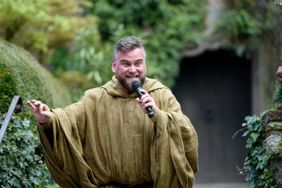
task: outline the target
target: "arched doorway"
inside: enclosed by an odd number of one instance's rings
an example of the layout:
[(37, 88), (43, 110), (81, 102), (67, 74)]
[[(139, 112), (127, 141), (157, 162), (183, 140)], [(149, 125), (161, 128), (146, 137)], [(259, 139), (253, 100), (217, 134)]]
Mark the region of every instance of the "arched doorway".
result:
[(251, 114), (251, 62), (245, 58), (239, 57), (231, 51), (223, 50), (207, 51), (197, 57), (183, 58), (181, 64), (181, 70), (173, 91), (182, 106), (182, 110), (192, 121), (199, 136), (199, 156), (200, 170), (197, 176), (196, 182), (204, 183), (217, 182), (244, 182), (244, 177), (240, 175), (238, 169), (242, 168), (245, 156), (244, 150), (245, 142), (240, 133), (233, 138), (235, 133), (241, 129), (241, 125), (244, 121), (244, 117)]

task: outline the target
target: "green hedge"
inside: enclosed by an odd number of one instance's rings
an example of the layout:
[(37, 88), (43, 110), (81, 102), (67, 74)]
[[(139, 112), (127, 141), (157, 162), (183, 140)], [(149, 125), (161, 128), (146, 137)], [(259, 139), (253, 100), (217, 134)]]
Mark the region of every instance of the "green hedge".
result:
[(63, 106), (70, 103), (70, 97), (66, 89), (55, 79), (52, 76), (49, 72), (38, 63), (36, 59), (23, 49), (2, 40), (0, 40), (0, 96), (0, 113), (6, 113), (14, 95), (20, 95), (26, 103), (27, 100), (35, 98), (43, 101), (51, 107), (55, 107)]
[(1, 187), (48, 187), (49, 184), (53, 184), (44, 162), (42, 148), (40, 145), (37, 133), (34, 119), (32, 116), (31, 112), (25, 104), (30, 99), (40, 99), (51, 107), (58, 107), (67, 105), (71, 102), (69, 93), (46, 69), (40, 66), (36, 59), (27, 52), (21, 48), (0, 39), (0, 122), (1, 126), (14, 95), (19, 95), (22, 97), (24, 105), (24, 112), (14, 114), (0, 145), (0, 183)]

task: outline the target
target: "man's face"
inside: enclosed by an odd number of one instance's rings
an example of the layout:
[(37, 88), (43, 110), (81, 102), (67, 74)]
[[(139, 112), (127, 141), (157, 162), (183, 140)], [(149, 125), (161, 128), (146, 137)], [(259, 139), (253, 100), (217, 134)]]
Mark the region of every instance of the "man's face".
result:
[(131, 85), (133, 81), (137, 81), (137, 80), (141, 82), (141, 84), (143, 83), (146, 77), (146, 73), (145, 54), (144, 49), (138, 48), (134, 49), (123, 52), (118, 52), (115, 57), (112, 61), (112, 71), (115, 73), (116, 77), (124, 89), (125, 89), (130, 93), (132, 92), (132, 88)]

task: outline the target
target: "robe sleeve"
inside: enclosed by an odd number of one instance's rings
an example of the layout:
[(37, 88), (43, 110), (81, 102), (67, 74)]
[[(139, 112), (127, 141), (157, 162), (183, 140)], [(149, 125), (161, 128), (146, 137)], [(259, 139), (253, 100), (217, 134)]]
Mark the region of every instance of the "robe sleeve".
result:
[(89, 166), (85, 162), (83, 158), (83, 147), (85, 140), (85, 128), (86, 124), (85, 111), (85, 101), (82, 101), (71, 105), (63, 109), (56, 109), (52, 110), (51, 121), (47, 124), (37, 126), (42, 145), (44, 149), (44, 154), (46, 163), (49, 170), (55, 180), (59, 185), (63, 187), (74, 188), (83, 186), (84, 187), (96, 187), (95, 184), (98, 184), (97, 180), (94, 176)]
[(154, 188), (169, 188), (173, 187), (189, 188), (193, 187), (196, 172), (198, 171), (198, 139), (196, 131), (188, 118), (182, 113), (180, 105), (169, 89), (162, 89), (158, 92), (149, 93), (155, 98), (158, 107), (159, 105), (160, 110), (152, 120), (154, 122), (155, 130), (155, 135), (151, 153), (152, 166), (151, 171), (154, 181)]

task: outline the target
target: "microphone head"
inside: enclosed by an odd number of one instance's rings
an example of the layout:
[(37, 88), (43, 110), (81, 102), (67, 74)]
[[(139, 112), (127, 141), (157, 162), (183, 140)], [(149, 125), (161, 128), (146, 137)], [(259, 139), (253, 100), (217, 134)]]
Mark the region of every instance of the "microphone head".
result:
[(132, 89), (135, 91), (139, 88), (141, 88), (141, 84), (140, 81), (133, 81), (131, 87), (132, 85)]

